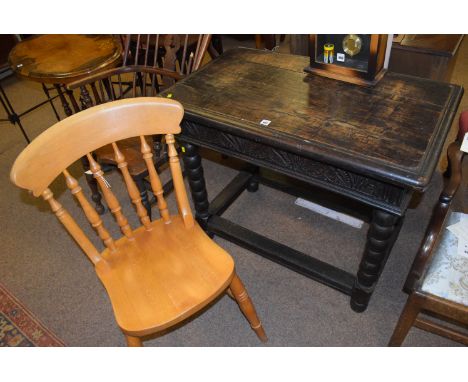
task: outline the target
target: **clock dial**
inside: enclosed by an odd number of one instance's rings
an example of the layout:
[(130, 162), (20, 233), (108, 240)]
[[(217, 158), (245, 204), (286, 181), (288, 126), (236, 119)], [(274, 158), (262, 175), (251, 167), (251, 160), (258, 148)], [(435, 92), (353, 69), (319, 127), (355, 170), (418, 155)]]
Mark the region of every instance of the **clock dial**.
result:
[(358, 35), (354, 34), (350, 34), (346, 36), (345, 36), (343, 40), (343, 49), (345, 53), (352, 57), (356, 55), (360, 52), (362, 45), (362, 41), (360, 37)]

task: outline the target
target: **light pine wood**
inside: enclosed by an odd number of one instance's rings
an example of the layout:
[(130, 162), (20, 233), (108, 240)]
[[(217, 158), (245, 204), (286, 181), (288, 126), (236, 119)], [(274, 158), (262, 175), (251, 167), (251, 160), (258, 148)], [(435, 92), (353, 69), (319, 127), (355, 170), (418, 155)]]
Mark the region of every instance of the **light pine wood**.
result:
[(133, 204), (135, 205), (136, 212), (139, 217), (141, 222), (147, 230), (151, 230), (150, 220), (147, 212), (141, 201), (140, 193), (134, 181), (129, 172), (127, 163), (124, 156), (120, 150), (115, 142), (112, 142), (112, 146), (114, 150), (115, 154), (115, 161), (117, 162), (118, 166), (122, 173), (129, 194)]
[(94, 228), (105, 245), (111, 252), (115, 252), (116, 249), (114, 241), (104, 226), (103, 223), (98, 214), (85, 197), (83, 192), (76, 179), (66, 170), (64, 170), (63, 173), (66, 180), (67, 187), (68, 187), (81, 206), (88, 220), (92, 226)]
[(134, 231), (135, 241), (130, 241), (125, 238), (117, 240), (117, 253), (113, 254), (106, 250), (102, 253), (105, 263), (96, 265), (96, 270), (110, 297), (118, 325), (126, 334), (134, 336), (145, 336), (168, 328), (197, 312), (226, 290), (230, 283), (234, 270), (234, 264), (232, 258), (206, 235), (198, 225), (194, 225), (188, 230), (180, 216), (173, 215), (171, 223), (166, 225), (161, 219), (151, 222), (153, 229), (149, 232), (140, 227)]
[(189, 203), (184, 183), (181, 169), (179, 160), (176, 149), (174, 144), (175, 142), (174, 135), (170, 134), (166, 134), (166, 142), (168, 149), (169, 162), (174, 184), (174, 186), (179, 213), (180, 213), (184, 221), (186, 227), (189, 228), (193, 226), (194, 222)]
[(51, 190), (47, 188), (44, 190), (42, 195), (43, 199), (47, 201), (57, 218), (63, 225), (84, 252), (86, 254), (93, 264), (97, 264), (101, 260), (101, 256), (97, 250), (81, 229), (74, 220), (69, 214), (63, 206), (54, 198)]
[[(19, 155), (12, 168), (11, 179), (18, 186), (41, 194), (57, 217), (95, 266), (96, 273), (109, 295), (117, 323), (125, 335), (128, 346), (142, 346), (142, 338), (172, 327), (204, 308), (218, 296), (226, 292), (235, 299), (257, 335), (262, 341), (266, 340), (265, 333), (243, 284), (235, 273), (233, 258), (207, 236), (192, 216), (178, 156), (174, 144), (174, 133), (178, 133), (183, 110), (178, 102), (157, 98), (141, 98), (114, 102), (85, 111), (58, 123), (39, 136)], [(163, 218), (150, 222), (127, 168), (126, 160), (116, 141), (133, 137), (141, 140), (141, 156), (147, 164), (151, 182)], [(65, 167), (85, 154), (91, 170), (124, 236), (114, 240), (84, 195), (77, 181)], [(90, 153), (102, 145), (110, 145), (113, 149), (130, 197), (142, 224), (136, 229), (131, 228), (121, 210), (121, 205), (105, 179), (100, 166)], [(151, 150), (143, 137), (147, 134), (165, 134), (179, 215), (170, 215), (163, 194), (162, 187), (153, 162)], [(100, 253), (69, 214), (55, 198), (49, 188), (49, 183), (62, 173), (65, 178), (67, 186), (82, 208), (89, 222), (105, 245), (105, 249)]]
[(241, 310), (246, 317), (250, 324), (252, 328), (262, 342), (266, 342), (267, 338), (265, 332), (261, 323), (258, 317), (254, 306), (242, 282), (238, 276), (234, 273), (229, 289), (233, 296), (237, 302)]
[(141, 144), (141, 151), (142, 155), (147, 167), (149, 175), (151, 185), (153, 193), (157, 197), (158, 208), (161, 216), (164, 222), (170, 223), (170, 217), (166, 202), (163, 195), (163, 187), (161, 181), (157, 172), (154, 165), (153, 159), (153, 155), (150, 147), (146, 141), (145, 136), (140, 136)]
[(134, 337), (126, 335), (127, 345), (130, 347), (141, 347), (143, 346), (142, 341), (140, 338), (136, 337)]
[[(176, 134), (180, 132), (180, 122), (183, 116), (183, 107), (176, 101), (153, 97), (146, 97), (121, 100), (96, 106), (69, 117), (52, 126), (34, 140), (36, 143), (22, 152), (15, 163), (11, 172), (11, 180), (20, 187), (31, 190), (35, 196), (39, 196), (48, 186), (63, 170), (82, 157), (91, 152), (110, 143), (134, 137), (136, 132), (140, 135), (154, 135), (156, 130), (163, 134)], [(41, 177), (35, 176), (40, 173)]]
[(133, 235), (132, 230), (125, 215), (122, 213), (122, 209), (118, 200), (114, 194), (111, 190), (111, 187), (107, 180), (104, 178), (104, 174), (100, 166), (94, 159), (91, 154), (87, 153), (87, 157), (90, 165), (90, 169), (99, 186), (104, 197), (122, 232), (128, 239), (133, 240)]

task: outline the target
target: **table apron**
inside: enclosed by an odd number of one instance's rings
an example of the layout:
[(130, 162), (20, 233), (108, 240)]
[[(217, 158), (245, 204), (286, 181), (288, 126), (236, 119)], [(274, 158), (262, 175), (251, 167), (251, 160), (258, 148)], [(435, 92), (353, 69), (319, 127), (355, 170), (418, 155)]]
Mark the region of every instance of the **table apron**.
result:
[(178, 139), (203, 147), (243, 160), (263, 168), (267, 168), (280, 173), (337, 193), (371, 206), (399, 216), (403, 216), (408, 206), (412, 194), (412, 190), (389, 183), (309, 158), (275, 147), (261, 143), (256, 141), (185, 119), (182, 123), (182, 132)]

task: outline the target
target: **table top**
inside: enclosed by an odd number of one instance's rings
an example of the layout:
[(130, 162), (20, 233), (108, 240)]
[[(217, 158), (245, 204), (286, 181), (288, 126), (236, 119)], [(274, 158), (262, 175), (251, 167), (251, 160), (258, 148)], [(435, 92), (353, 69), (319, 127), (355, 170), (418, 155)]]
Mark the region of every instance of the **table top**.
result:
[(51, 83), (67, 83), (85, 75), (89, 75), (101, 70), (115, 66), (121, 60), (122, 47), (119, 40), (110, 35), (50, 35), (35, 36), (24, 40), (17, 44), (9, 54), (9, 63), (11, 67), (18, 75), (35, 81)]
[[(463, 87), (389, 72), (375, 87), (365, 87), (305, 73), (303, 69), (308, 65), (308, 58), (251, 49), (239, 48), (227, 52), (161, 94), (165, 97), (169, 93), (185, 107), (185, 118), (214, 126), (222, 130), (297, 153), (303, 156), (405, 187), (423, 190), (428, 185), (463, 93)], [(261, 126), (262, 119), (271, 121), (268, 126)]]

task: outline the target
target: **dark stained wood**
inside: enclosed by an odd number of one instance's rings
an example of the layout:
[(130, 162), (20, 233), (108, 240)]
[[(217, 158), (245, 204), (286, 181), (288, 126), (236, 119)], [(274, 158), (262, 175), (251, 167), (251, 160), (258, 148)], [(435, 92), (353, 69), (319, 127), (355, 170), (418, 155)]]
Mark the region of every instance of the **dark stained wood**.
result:
[(9, 34), (1, 34), (0, 37), (0, 69), (3, 69), (7, 64), (8, 60), (8, 56), (12, 48), (17, 44), (18, 40), (16, 36), (17, 35)]
[(399, 49), (407, 49), (413, 51), (418, 51), (422, 53), (430, 53), (450, 57), (454, 56), (463, 38), (463, 35), (457, 34), (419, 34), (414, 35), (408, 34), (403, 37), (400, 43), (394, 45), (392, 48)]
[[(197, 116), (227, 130), (233, 125), (241, 135), (276, 144), (302, 155), (334, 164), (402, 185), (424, 190), (429, 181), (463, 91), (460, 86), (445, 84), (389, 73), (373, 88), (366, 88), (314, 75), (306, 75), (302, 69), (308, 62), (305, 57), (278, 54), (248, 49), (237, 49), (225, 53), (222, 58), (214, 61), (194, 75), (181, 82), (171, 90), (173, 97), (184, 104), (187, 116)], [(272, 121), (268, 128), (259, 124), (264, 118)]]
[(58, 83), (63, 84), (85, 75), (90, 75), (104, 69), (118, 64), (121, 58), (122, 49), (119, 40), (110, 35), (56, 35), (50, 34), (31, 37), (22, 41), (14, 47), (9, 56), (9, 64), (17, 74), (26, 78), (44, 83)]
[[(198, 223), (211, 234), (220, 235), (259, 254), (319, 281), (351, 295), (351, 307), (360, 313), (365, 310), (399, 232), (413, 192), (427, 187), (463, 91), (461, 87), (390, 73), (372, 89), (304, 73), (307, 58), (248, 49), (235, 49), (228, 52), (161, 94), (169, 95), (184, 104), (185, 112), (180, 139), (183, 145), (184, 160)], [(304, 261), (306, 254), (299, 253), (219, 217), (244, 189), (255, 191), (264, 180), (257, 167), (270, 170), (288, 177), (359, 202), (372, 210), (372, 218), (362, 259), (356, 276), (344, 275), (342, 270), (316, 260)], [(221, 192), (210, 208), (198, 145), (251, 164), (250, 176), (238, 178), (230, 184), (234, 189)], [(272, 121), (268, 127), (259, 123), (264, 119)], [(289, 193), (292, 187), (280, 187)]]
[[(450, 166), (450, 177), (439, 198), (438, 202), (435, 206), (424, 237), (407, 278), (404, 289), (409, 295), (407, 302), (389, 342), (389, 346), (400, 346), (403, 342), (412, 326), (443, 336), (468, 345), (468, 335), (464, 332), (421, 317), (421, 313), (431, 313), (441, 319), (465, 328), (468, 324), (468, 306), (461, 304), (433, 295), (422, 290), (424, 278), (430, 266), (432, 258), (443, 235), (450, 212), (453, 208), (452, 203), (462, 181), (462, 161), (465, 154), (460, 150), (461, 138), (450, 145), (447, 152)], [(464, 111), (460, 119), (459, 133), (468, 133), (468, 111)]]
[[(78, 79), (67, 84), (69, 91), (80, 88), (82, 109), (86, 109), (96, 105), (115, 100), (131, 97), (153, 96), (193, 71), (198, 69), (207, 51), (211, 38), (210, 34), (194, 35), (141, 35), (122, 35), (123, 57), (122, 65), (95, 73)], [(146, 163), (141, 156), (139, 139), (129, 139), (121, 143), (121, 150), (127, 161), (129, 173), (134, 179), (140, 191), (141, 198), (151, 217), (151, 208), (144, 178), (148, 175)], [(115, 154), (113, 148), (105, 145), (94, 153), (98, 162), (116, 166)], [(96, 187), (90, 182), (90, 187), (93, 192), (93, 200), (97, 200), (96, 209), (103, 210), (99, 194)], [(155, 138), (152, 146), (162, 146), (161, 137)], [(159, 154), (156, 149), (154, 160), (158, 160)], [(164, 57), (164, 69), (161, 61)]]
[(318, 35), (312, 34), (309, 37), (309, 54), (310, 58), (309, 65), (304, 69), (308, 72), (330, 78), (352, 83), (363, 86), (373, 86), (381, 80), (386, 71), (384, 67), (384, 63), (387, 47), (388, 35), (384, 34), (371, 34), (369, 44), (369, 54), (367, 62), (368, 65), (367, 70), (358, 70), (351, 67), (333, 64), (328, 64), (317, 62), (315, 55), (317, 49), (318, 39)]
[(389, 63), (389, 70), (395, 72), (442, 81), (449, 82), (455, 64), (459, 46), (463, 38), (463, 35), (403, 35), (401, 41), (393, 41), (392, 50)]

